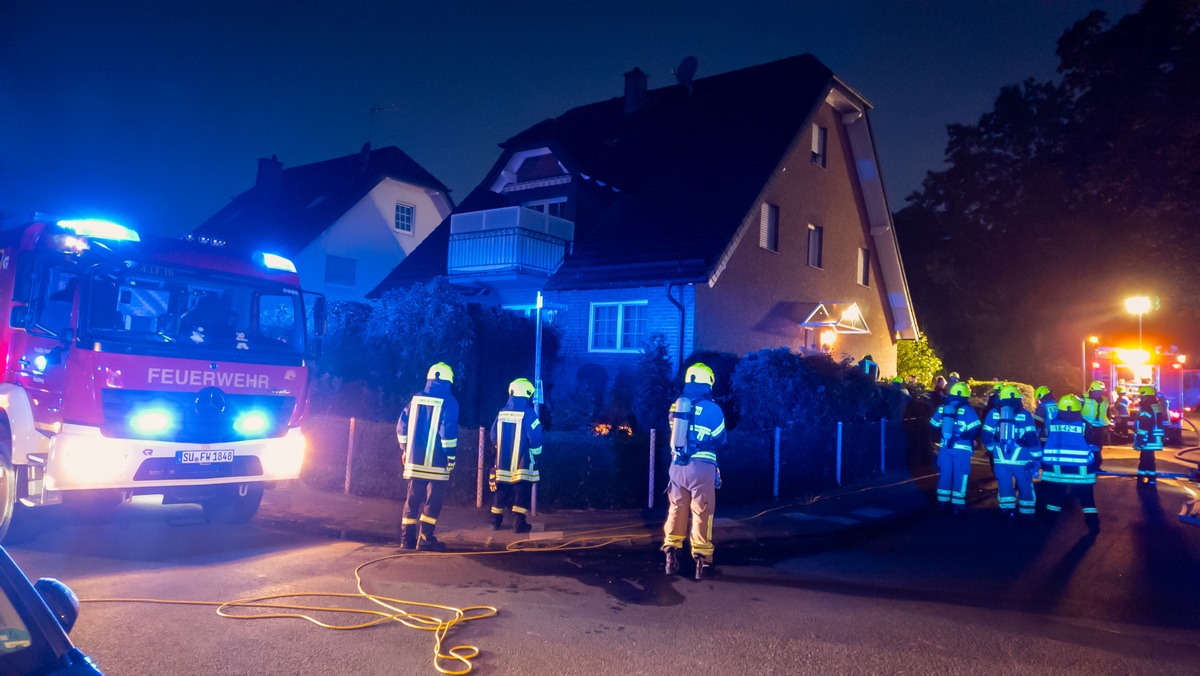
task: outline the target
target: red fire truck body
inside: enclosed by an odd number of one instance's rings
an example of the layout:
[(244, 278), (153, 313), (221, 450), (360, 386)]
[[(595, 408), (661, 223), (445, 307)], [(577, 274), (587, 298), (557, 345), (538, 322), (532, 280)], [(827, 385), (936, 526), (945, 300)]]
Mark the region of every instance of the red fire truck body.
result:
[(213, 521), (242, 522), (256, 513), (265, 484), (298, 478), (306, 444), (300, 428), (308, 398), (307, 355), (323, 321), (323, 299), (316, 298), (309, 313), (293, 264), (277, 256), (230, 250), (213, 242), (142, 238), (132, 230), (104, 221), (39, 221), (0, 233), (0, 356), (5, 361), (0, 383), (0, 536), (17, 534), (30, 509), (83, 495), (116, 503), (137, 494), (161, 494), (164, 502), (197, 502)]

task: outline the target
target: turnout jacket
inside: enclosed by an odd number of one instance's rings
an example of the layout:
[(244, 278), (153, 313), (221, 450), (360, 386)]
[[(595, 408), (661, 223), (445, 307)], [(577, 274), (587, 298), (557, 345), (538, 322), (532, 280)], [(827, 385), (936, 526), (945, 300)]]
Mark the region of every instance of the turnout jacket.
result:
[(998, 464), (1011, 464), (1024, 465), (1031, 461), (1038, 460), (1042, 457), (1041, 445), (1038, 437), (1033, 414), (1018, 405), (1014, 407), (1008, 406), (1001, 406), (988, 412), (982, 427), (982, 437), (983, 443)]
[(506, 406), (498, 414), (490, 430), (490, 438), (497, 451), (495, 466), (497, 482), (508, 483), (523, 481), (538, 482), (540, 477), (535, 463), (542, 450), (543, 427), (529, 397), (510, 397)]
[(423, 392), (414, 396), (403, 411), (397, 424), (397, 437), (402, 450), (403, 468), (403, 478), (447, 481), (455, 463), (457, 440), (459, 407), (457, 400), (451, 392), (450, 383), (442, 380), (428, 380)]
[[(712, 400), (711, 386), (700, 383), (685, 383), (681, 396), (688, 398), (692, 403), (693, 419), (689, 429), (688, 442), (691, 459), (718, 465), (717, 448), (726, 443), (724, 411)], [(674, 403), (671, 408), (672, 414), (675, 409)], [(672, 451), (673, 459), (676, 452)]]
[(931, 426), (941, 431), (940, 448), (945, 449), (974, 452), (974, 441), (979, 437), (981, 430), (981, 421), (975, 410), (964, 400), (960, 397), (954, 397), (939, 407), (930, 421)]
[(1155, 451), (1163, 449), (1163, 425), (1167, 417), (1165, 402), (1157, 396), (1145, 395), (1140, 398), (1137, 424), (1134, 443), (1135, 448), (1139, 450)]
[(1057, 403), (1052, 396), (1048, 395), (1040, 400), (1033, 415), (1034, 421), (1038, 431), (1039, 437), (1044, 444), (1046, 438), (1048, 433), (1048, 425), (1054, 418), (1057, 415), (1058, 407)]
[(1094, 447), (1085, 440), (1085, 429), (1088, 424), (1078, 411), (1060, 410), (1055, 419), (1049, 423), (1049, 432), (1042, 459), (1043, 465), (1043, 480), (1065, 483), (1095, 483), (1097, 475), (1089, 468), (1094, 458)]

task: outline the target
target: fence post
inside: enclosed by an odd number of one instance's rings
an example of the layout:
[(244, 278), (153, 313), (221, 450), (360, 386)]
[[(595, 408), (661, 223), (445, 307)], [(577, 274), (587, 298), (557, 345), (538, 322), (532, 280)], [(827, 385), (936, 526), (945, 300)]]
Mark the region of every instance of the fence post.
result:
[(885, 473), (886, 457), (886, 430), (887, 418), (881, 418), (880, 423), (881, 428), (880, 435), (880, 466), (881, 474)]
[(773, 491), (773, 498), (778, 501), (779, 495), (780, 461), (780, 428), (776, 427), (774, 431), (774, 468)]
[(344, 488), (344, 494), (350, 494), (351, 490), (351, 481), (354, 450), (355, 425), (356, 421), (354, 417), (350, 417), (349, 422), (348, 440)]
[(837, 425), (837, 442), (836, 477), (837, 485), (841, 486), (842, 482), (841, 476), (842, 474), (842, 460), (843, 438), (843, 424), (840, 420)]
[(650, 428), (649, 461), (648, 502), (647, 500), (648, 509), (653, 509), (654, 505), (655, 469), (656, 428)]
[(485, 444), (484, 429), (481, 425), (479, 429), (478, 445), (477, 486), (477, 491), (476, 508), (482, 508), (483, 502), (484, 469), (485, 459)]

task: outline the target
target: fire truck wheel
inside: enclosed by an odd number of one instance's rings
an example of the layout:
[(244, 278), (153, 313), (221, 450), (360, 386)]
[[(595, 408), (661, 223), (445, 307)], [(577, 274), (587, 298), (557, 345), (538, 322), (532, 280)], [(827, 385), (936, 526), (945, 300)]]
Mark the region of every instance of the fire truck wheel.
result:
[(229, 524), (238, 524), (247, 522), (256, 514), (263, 496), (263, 486), (261, 482), (248, 484), (245, 495), (241, 495), (237, 485), (221, 487), (217, 496), (201, 503), (205, 516), (210, 523)]
[(11, 438), (7, 425), (0, 423), (0, 541), (6, 544), (13, 544), (33, 540), (37, 533), (32, 523), (32, 515), (27, 508), (16, 501), (18, 489), (17, 474), (11, 461)]

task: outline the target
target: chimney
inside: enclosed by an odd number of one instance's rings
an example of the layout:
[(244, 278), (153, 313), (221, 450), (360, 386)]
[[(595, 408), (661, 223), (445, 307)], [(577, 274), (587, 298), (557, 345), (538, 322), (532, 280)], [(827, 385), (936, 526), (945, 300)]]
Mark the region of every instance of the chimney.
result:
[(271, 191), (277, 190), (281, 186), (282, 179), (283, 163), (278, 160), (276, 154), (269, 158), (259, 158), (256, 181), (256, 186)]
[(645, 100), (647, 87), (647, 75), (636, 66), (633, 70), (625, 73), (624, 113), (627, 114), (633, 113), (641, 107)]

